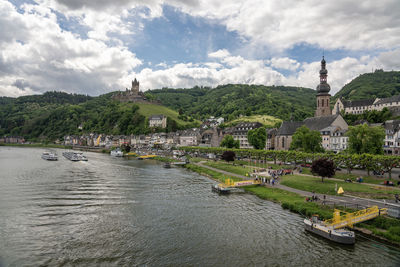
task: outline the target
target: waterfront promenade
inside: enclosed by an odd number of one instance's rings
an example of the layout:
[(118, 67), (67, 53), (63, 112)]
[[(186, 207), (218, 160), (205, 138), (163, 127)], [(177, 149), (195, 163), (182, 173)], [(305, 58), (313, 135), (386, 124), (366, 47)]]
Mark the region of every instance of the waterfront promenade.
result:
[[(400, 204), (396, 204), (394, 200), (382, 200), (362, 198), (345, 194), (342, 196), (338, 196), (326, 195), (325, 202), (330, 203), (334, 203), (337, 205), (349, 204), (355, 206), (365, 207), (369, 206), (376, 205), (381, 208), (386, 208), (390, 207), (400, 209)], [(272, 185), (268, 184), (264, 186), (277, 188), (295, 193), (305, 197), (311, 197), (314, 195), (318, 196), (321, 202), (323, 201), (323, 195), (297, 189), (286, 186), (279, 183)], [(229, 172), (223, 170), (208, 166), (204, 164), (205, 160), (194, 164), (198, 166), (212, 170), (226, 175), (235, 177), (240, 178), (244, 180), (248, 180), (249, 178), (245, 176)], [(308, 176), (312, 176), (305, 174), (297, 174), (299, 175)], [(378, 186), (372, 184), (370, 186)], [(328, 179), (334, 179), (333, 177)], [(338, 181), (342, 180), (337, 179)]]

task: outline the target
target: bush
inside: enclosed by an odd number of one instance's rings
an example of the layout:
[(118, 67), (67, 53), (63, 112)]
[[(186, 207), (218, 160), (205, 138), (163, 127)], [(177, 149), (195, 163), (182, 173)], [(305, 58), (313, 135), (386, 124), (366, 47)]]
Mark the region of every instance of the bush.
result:
[(226, 161), (229, 162), (229, 161), (233, 161), (235, 160), (235, 156), (236, 156), (234, 152), (232, 151), (226, 151), (222, 154), (221, 158)]

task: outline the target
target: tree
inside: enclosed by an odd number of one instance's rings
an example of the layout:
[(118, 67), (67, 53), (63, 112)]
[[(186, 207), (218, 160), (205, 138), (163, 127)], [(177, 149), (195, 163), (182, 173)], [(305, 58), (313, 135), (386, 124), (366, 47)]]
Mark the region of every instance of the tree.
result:
[(297, 129), (292, 138), (292, 142), (290, 148), (292, 150), (297, 150), (309, 153), (322, 152), (324, 151), (321, 144), (322, 140), (320, 132), (316, 131), (312, 131), (305, 126), (302, 126)]
[(264, 149), (266, 145), (266, 137), (267, 137), (266, 133), (266, 129), (265, 127), (261, 127), (251, 130), (249, 130), (247, 136), (249, 144), (253, 146), (256, 149)]
[(347, 135), (349, 137), (348, 144), (348, 148), (350, 153), (361, 154), (365, 153), (372, 154), (383, 154), (383, 147), (385, 134), (385, 130), (381, 127), (370, 127), (365, 124), (361, 124), (363, 125), (350, 126)]
[(332, 177), (335, 173), (335, 165), (333, 161), (325, 158), (319, 158), (321, 159), (314, 160), (311, 167), (311, 172), (320, 176), (321, 176), (322, 180), (322, 182), (324, 181), (324, 177)]
[(228, 162), (230, 161), (234, 161), (235, 160), (235, 156), (236, 156), (234, 152), (232, 151), (225, 151), (221, 156), (222, 159)]
[(131, 146), (128, 144), (124, 144), (121, 146), (122, 150), (123, 151), (127, 153), (129, 153), (131, 149)]
[(233, 136), (231, 135), (225, 135), (220, 145), (221, 147), (232, 148), (237, 148), (237, 150), (240, 146), (239, 140), (234, 140)]
[(166, 131), (167, 133), (172, 132), (174, 132), (179, 128), (177, 122), (171, 118), (169, 117), (167, 117), (167, 124)]
[(377, 155), (379, 156), (375, 156), (374, 160), (376, 160), (384, 170), (388, 172), (389, 176), (389, 179), (393, 178), (392, 177), (392, 169), (395, 167), (397, 167), (400, 161), (400, 157), (396, 156), (391, 156)]

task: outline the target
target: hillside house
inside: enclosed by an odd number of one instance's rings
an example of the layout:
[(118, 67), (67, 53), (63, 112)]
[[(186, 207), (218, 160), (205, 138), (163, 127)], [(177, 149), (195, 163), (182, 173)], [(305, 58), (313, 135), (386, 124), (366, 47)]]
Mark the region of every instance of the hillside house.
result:
[(149, 127), (153, 127), (166, 128), (167, 126), (167, 117), (163, 115), (153, 115), (149, 117)]

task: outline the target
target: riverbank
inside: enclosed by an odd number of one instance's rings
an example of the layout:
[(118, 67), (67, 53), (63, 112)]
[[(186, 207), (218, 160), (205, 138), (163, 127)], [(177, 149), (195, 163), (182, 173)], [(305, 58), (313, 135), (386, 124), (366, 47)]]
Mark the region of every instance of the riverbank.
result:
[[(318, 214), (322, 220), (328, 219), (332, 218), (333, 212), (333, 208), (319, 204), (315, 202), (306, 202), (304, 197), (295, 193), (286, 191), (278, 188), (257, 186), (244, 187), (244, 190), (257, 196), (262, 199), (279, 203), (283, 208), (299, 214), (306, 217), (309, 217), (314, 214)], [(353, 229), (374, 238), (378, 240), (398, 246), (400, 245), (400, 220), (395, 219), (384, 216), (381, 216), (375, 219), (358, 225), (358, 227)], [(226, 178), (230, 178), (235, 181), (241, 180), (240, 178), (233, 176), (228, 176), (219, 172), (215, 171), (193, 164), (189, 164), (184, 167), (200, 174), (220, 182), (224, 182)]]
[(72, 146), (68, 146), (55, 144), (44, 144), (40, 143), (24, 144), (18, 144), (2, 143), (0, 146), (4, 146), (19, 147), (26, 147), (43, 148), (53, 148), (68, 149), (72, 149)]

